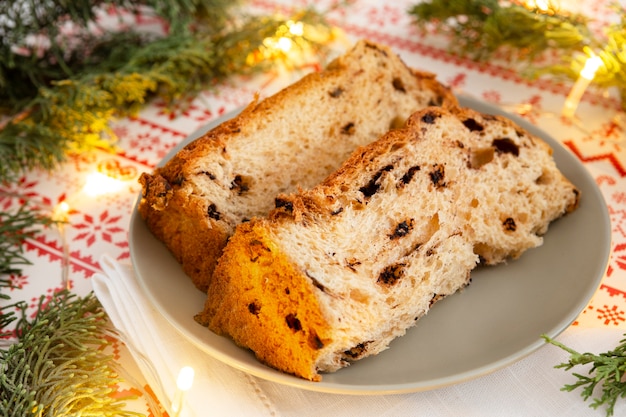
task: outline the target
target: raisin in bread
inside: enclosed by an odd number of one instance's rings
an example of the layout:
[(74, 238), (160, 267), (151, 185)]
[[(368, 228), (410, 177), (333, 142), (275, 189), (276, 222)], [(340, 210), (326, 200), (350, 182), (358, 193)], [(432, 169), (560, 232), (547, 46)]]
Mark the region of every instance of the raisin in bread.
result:
[(275, 208), (267, 218), (256, 218), (239, 226), (226, 247), (213, 276), (203, 311), (195, 319), (216, 333), (232, 337), (237, 344), (251, 349), (262, 363), (310, 380), (321, 380), (320, 372), (332, 372), (360, 358), (379, 353), (429, 311), (434, 303), (469, 284), (471, 270), (479, 263), (496, 264), (541, 244), (549, 222), (577, 208), (579, 192), (557, 169), (547, 144), (505, 118), (481, 114), (470, 109), (446, 109), (434, 107), (415, 113), (403, 129), (390, 131), (378, 141), (359, 149), (334, 173), (313, 189), (278, 196)]
[(143, 189), (139, 212), (154, 235), (167, 246), (199, 289), (205, 291), (218, 257), (237, 224), (256, 216), (265, 215), (273, 208), (275, 195), (292, 191), (299, 187), (309, 188), (318, 183), (339, 166), (355, 148), (373, 141), (393, 126), (401, 125), (415, 111), (430, 105), (456, 105), (456, 99), (447, 88), (437, 82), (433, 74), (410, 69), (388, 48), (366, 41), (359, 41), (349, 52), (335, 60), (322, 72), (311, 74), (273, 96), (251, 104), (237, 117), (224, 123), (178, 152), (166, 165), (150, 174), (144, 173), (140, 179)]

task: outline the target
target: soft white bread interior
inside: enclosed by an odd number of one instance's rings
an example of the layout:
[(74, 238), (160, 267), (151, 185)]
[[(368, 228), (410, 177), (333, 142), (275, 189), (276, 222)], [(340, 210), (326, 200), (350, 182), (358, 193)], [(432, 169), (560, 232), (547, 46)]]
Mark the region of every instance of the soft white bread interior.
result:
[(216, 263), (225, 244), (237, 225), (254, 217), (266, 215), (273, 207), (276, 194), (294, 191), (298, 187), (309, 188), (320, 182), (346, 159), (355, 148), (375, 140), (392, 127), (401, 125), (416, 110), (432, 105), (448, 106), (457, 104), (456, 98), (429, 73), (414, 70), (406, 66), (389, 48), (366, 41), (360, 41), (344, 55), (335, 60), (322, 72), (309, 74), (299, 81), (265, 100), (252, 103), (238, 116), (212, 130), (180, 151), (164, 166), (141, 176), (143, 191), (139, 211), (152, 233), (166, 245), (198, 288), (205, 291)]
[(468, 110), (433, 107), (415, 113), (402, 129), (392, 130), (376, 142), (358, 149), (339, 169), (314, 188), (277, 197), (276, 207), (267, 218), (256, 218), (237, 227), (216, 267), (203, 311), (196, 316), (196, 321), (252, 350), (261, 361), (280, 370), (311, 380), (320, 380), (322, 372), (332, 372), (363, 357), (379, 353), (429, 311), (435, 302), (470, 284), (470, 272), (478, 263), (495, 264), (521, 255), (525, 250), (540, 245), (551, 221), (578, 207), (579, 191), (558, 171), (547, 145), (507, 119)]

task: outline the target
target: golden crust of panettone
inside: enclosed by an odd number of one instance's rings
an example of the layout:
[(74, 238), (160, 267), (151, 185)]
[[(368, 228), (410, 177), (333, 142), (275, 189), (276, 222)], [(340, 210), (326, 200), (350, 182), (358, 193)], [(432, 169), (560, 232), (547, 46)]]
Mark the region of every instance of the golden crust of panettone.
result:
[(264, 228), (255, 228), (256, 221), (239, 225), (238, 231), (231, 239), (231, 245), (227, 247), (222, 258), (222, 269), (216, 272), (211, 290), (220, 294), (219, 303), (211, 303), (209, 309), (198, 314), (195, 320), (219, 334), (225, 334), (223, 329), (228, 329), (228, 334), (240, 345), (251, 349), (260, 361), (285, 372), (316, 381), (321, 380), (314, 365), (320, 350), (329, 341), (330, 328), (320, 309), (311, 284), (301, 279), (300, 273), (278, 248), (272, 242)]
[(280, 193), (314, 186), (343, 162), (353, 149), (376, 139), (390, 128), (401, 125), (412, 112), (428, 105), (454, 106), (458, 102), (451, 92), (436, 80), (433, 74), (408, 68), (389, 48), (366, 41), (360, 41), (349, 51), (335, 60), (323, 71), (310, 74), (290, 86), (263, 100), (253, 102), (239, 115), (215, 128), (185, 147), (163, 166), (140, 176), (143, 192), (138, 210), (153, 234), (166, 245), (198, 289), (205, 291), (218, 258), (229, 237), (239, 223), (257, 215), (263, 215), (273, 208), (274, 197)]

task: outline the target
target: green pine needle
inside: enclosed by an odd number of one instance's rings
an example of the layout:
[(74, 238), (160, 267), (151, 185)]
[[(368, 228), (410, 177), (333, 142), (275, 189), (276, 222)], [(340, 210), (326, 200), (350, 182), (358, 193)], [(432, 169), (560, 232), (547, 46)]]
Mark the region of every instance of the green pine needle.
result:
[[(613, 416), (616, 402), (621, 398), (626, 398), (626, 338), (622, 339), (616, 348), (608, 352), (599, 354), (585, 353), (580, 353), (544, 335), (542, 336), (547, 342), (564, 350), (571, 355), (568, 361), (554, 367), (568, 371), (578, 366), (591, 364), (588, 374), (572, 373), (577, 379), (575, 383), (565, 385), (561, 390), (570, 392), (582, 388), (581, 395), (585, 401), (592, 398), (591, 407), (595, 409), (605, 406), (607, 416)], [(594, 397), (599, 390), (601, 395)]]
[[(121, 32), (108, 31), (96, 22), (96, 9), (108, 6), (126, 10), (129, 14), (140, 13), (151, 15), (146, 9), (140, 10), (144, 5), (153, 10), (154, 17), (160, 17), (167, 26), (170, 34), (188, 32), (191, 24), (200, 24), (205, 32), (220, 33), (230, 21), (230, 12), (239, 0), (74, 0), (70, 2), (62, 0), (29, 2), (0, 2), (0, 90), (0, 105), (15, 109), (22, 109), (17, 104), (24, 104), (24, 100), (35, 96), (39, 88), (49, 86), (51, 81), (66, 79), (107, 67), (112, 70), (124, 59), (118, 60), (129, 50), (150, 42), (154, 36), (129, 30)], [(51, 45), (46, 49), (33, 47), (28, 44), (28, 39), (43, 34)], [(69, 40), (60, 28), (69, 21), (78, 29), (73, 31)], [(18, 47), (35, 50), (29, 54), (15, 51)], [(86, 30), (90, 25), (101, 29), (97, 31)], [(34, 6), (37, 11), (37, 19), (32, 19)]]
[(53, 223), (51, 219), (42, 215), (28, 204), (23, 204), (14, 212), (4, 211), (0, 212), (0, 276), (4, 274), (17, 274), (21, 272), (20, 266), (32, 264), (24, 255), (24, 249), (23, 244), (26, 239), (32, 237), (39, 231), (39, 227), (43, 226), (47, 226)]
[[(13, 93), (0, 94), (0, 107), (11, 108), (8, 121), (0, 125), (0, 182), (12, 182), (24, 173), (35, 168), (52, 170), (71, 152), (90, 150), (96, 148), (112, 148), (116, 139), (109, 123), (113, 118), (131, 116), (149, 101), (158, 98), (170, 104), (189, 98), (224, 81), (232, 76), (250, 74), (267, 68), (273, 62), (249, 60), (262, 45), (265, 38), (274, 35), (291, 18), (269, 17), (243, 17), (226, 28), (204, 21), (211, 8), (205, 8), (195, 13), (198, 30), (191, 30), (186, 26), (169, 32), (168, 36), (147, 41), (131, 33), (121, 34), (114, 41), (99, 45), (99, 53), (89, 54), (88, 62), (74, 65), (73, 75), (50, 80), (44, 84), (40, 78), (45, 75), (28, 75), (34, 82), (35, 94), (29, 101), (19, 100), (12, 101)], [(304, 23), (328, 27), (319, 14), (309, 10), (292, 17)], [(0, 87), (4, 79), (7, 89), (15, 83), (22, 89), (20, 82), (7, 82), (5, 71), (0, 63)], [(317, 40), (304, 38), (312, 47), (323, 49)]]
[(539, 13), (514, 3), (503, 3), (496, 0), (455, 0), (451, 1), (441, 0), (431, 0), (413, 6), (408, 13), (415, 18), (415, 24), (422, 28), (433, 22), (437, 22), (440, 31), (454, 35), (456, 40), (451, 45), (455, 52), (480, 60), (486, 59), (496, 52), (507, 51), (512, 59), (533, 59), (552, 48), (568, 51), (580, 50), (591, 35), (587, 27), (588, 20), (583, 15), (571, 15), (544, 13)]
[(441, 33), (452, 36), (450, 51), (480, 61), (485, 61), (494, 57), (507, 59), (515, 64), (524, 63), (528, 65), (521, 74), (531, 79), (543, 76), (550, 76), (560, 79), (576, 80), (587, 59), (595, 54), (604, 62), (595, 75), (594, 84), (604, 89), (615, 88), (620, 94), (622, 109), (626, 111), (626, 10), (618, 4), (614, 6), (616, 15), (621, 19), (607, 28), (601, 36), (594, 35), (588, 27), (589, 19), (580, 14), (559, 11), (545, 12), (535, 9), (529, 9), (515, 2), (501, 2), (497, 0), (429, 0), (415, 5), (407, 11), (414, 19), (415, 25), (421, 29), (431, 28)]
[[(113, 358), (104, 351), (108, 343), (102, 335), (107, 326), (107, 318), (100, 304), (92, 293), (82, 298), (64, 291), (54, 295), (46, 306), (44, 296), (40, 301), (36, 316), (30, 320), (26, 317), (26, 305), (21, 303), (3, 308), (3, 316), (8, 307), (21, 309), (21, 317), (13, 317), (13, 322), (18, 321), (14, 331), (19, 335), (19, 341), (5, 350), (0, 350), (0, 412), (2, 416), (53, 416), (57, 417), (84, 416), (139, 416), (140, 414), (124, 410), (126, 398), (116, 398), (112, 396), (121, 380), (111, 366)], [(9, 320), (0, 320), (0, 324), (7, 325)]]

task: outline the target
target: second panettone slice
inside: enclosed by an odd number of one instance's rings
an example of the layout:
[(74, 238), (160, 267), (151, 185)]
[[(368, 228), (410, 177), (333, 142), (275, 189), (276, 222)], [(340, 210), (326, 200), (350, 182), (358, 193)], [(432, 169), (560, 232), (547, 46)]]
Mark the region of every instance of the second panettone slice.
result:
[(558, 171), (547, 144), (507, 119), (464, 109), (431, 108), (415, 113), (404, 128), (390, 131), (381, 139), (358, 150), (333, 174), (314, 188), (278, 197), (268, 218), (257, 218), (239, 226), (227, 245), (214, 274), (203, 311), (195, 319), (213, 331), (231, 337), (238, 344), (252, 350), (260, 361), (280, 370), (311, 380), (319, 380), (322, 372), (332, 372), (366, 356), (377, 354), (426, 314), (434, 303), (469, 284), (471, 270), (479, 263), (492, 264), (520, 256), (525, 250), (540, 245), (551, 221), (578, 207), (579, 191)]

